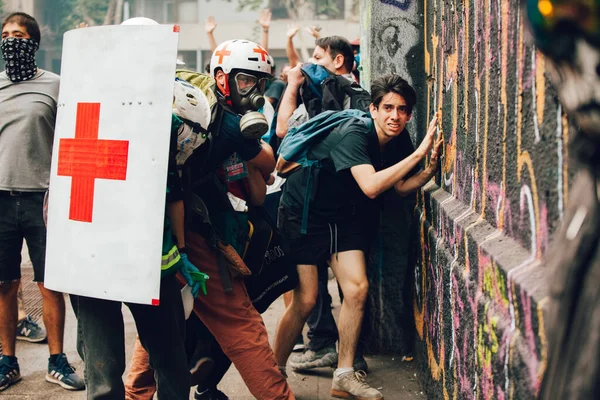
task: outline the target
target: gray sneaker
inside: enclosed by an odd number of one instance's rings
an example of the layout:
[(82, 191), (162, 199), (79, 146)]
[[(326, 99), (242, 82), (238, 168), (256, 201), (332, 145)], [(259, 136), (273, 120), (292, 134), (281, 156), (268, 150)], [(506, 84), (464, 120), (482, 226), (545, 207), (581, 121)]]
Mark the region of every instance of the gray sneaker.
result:
[(360, 400), (383, 400), (384, 398), (382, 394), (376, 389), (369, 386), (365, 381), (367, 374), (363, 371), (354, 371), (356, 372), (344, 374), (338, 377), (334, 374), (332, 382), (331, 396), (336, 398)]
[(42, 328), (32, 319), (30, 315), (27, 315), (26, 318), (18, 322), (16, 330), (16, 339), (30, 342), (35, 343), (43, 342), (47, 336), (46, 331)]
[(308, 349), (304, 354), (291, 356), (288, 363), (293, 370), (306, 370), (315, 368), (330, 367), (336, 364), (338, 360), (338, 355), (335, 348), (325, 348), (315, 352)]

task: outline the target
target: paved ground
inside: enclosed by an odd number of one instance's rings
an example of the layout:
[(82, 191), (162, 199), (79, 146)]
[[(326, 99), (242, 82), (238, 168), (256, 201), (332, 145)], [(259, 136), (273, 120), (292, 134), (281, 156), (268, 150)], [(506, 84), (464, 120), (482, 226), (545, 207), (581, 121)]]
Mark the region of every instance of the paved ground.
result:
[[(17, 342), (17, 353), (23, 378), (21, 382), (0, 393), (2, 400), (22, 399), (51, 400), (49, 399), (82, 400), (86, 398), (85, 392), (68, 392), (57, 386), (45, 382), (44, 378), (46, 371), (48, 354), (46, 345)], [(380, 389), (387, 400), (420, 399), (425, 398), (417, 382), (417, 372), (413, 363), (402, 362), (399, 356), (366, 356), (370, 369), (368, 380), (371, 385)], [(329, 368), (315, 370), (309, 374), (300, 374), (290, 373), (289, 382), (298, 400), (330, 399), (331, 378), (333, 370)], [(246, 388), (238, 372), (232, 366), (219, 388), (233, 400), (250, 400), (254, 398)], [(66, 355), (80, 373), (83, 369), (83, 365), (75, 349), (76, 320), (67, 300), (67, 314), (65, 340)], [(273, 339), (277, 321), (283, 310), (283, 303), (280, 299), (263, 315), (269, 333), (269, 337)], [(135, 325), (128, 309), (124, 306), (123, 311), (125, 322), (127, 359), (129, 360), (136, 334)], [(25, 301), (29, 313), (36, 315), (40, 310), (40, 299), (29, 296), (39, 296), (39, 291), (30, 290), (32, 284), (24, 281), (24, 294), (28, 297)], [(330, 283), (330, 293), (334, 294), (334, 315), (339, 311), (339, 300), (333, 279)], [(27, 273), (28, 259), (24, 257), (25, 272)]]

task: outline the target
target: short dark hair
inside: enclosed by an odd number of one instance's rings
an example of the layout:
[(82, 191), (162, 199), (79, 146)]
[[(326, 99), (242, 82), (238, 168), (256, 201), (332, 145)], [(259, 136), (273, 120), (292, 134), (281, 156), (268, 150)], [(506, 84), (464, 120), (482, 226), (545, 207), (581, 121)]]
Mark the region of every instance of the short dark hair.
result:
[(335, 58), (340, 53), (344, 58), (344, 65), (349, 74), (352, 71), (354, 62), (354, 53), (349, 41), (345, 38), (340, 36), (329, 36), (327, 37), (319, 38), (315, 40), (315, 45), (320, 47), (330, 54), (331, 58)]
[(371, 99), (374, 106), (378, 108), (384, 96), (390, 93), (394, 93), (403, 97), (411, 113), (414, 106), (415, 106), (417, 99), (416, 93), (412, 86), (404, 79), (398, 75), (394, 74), (388, 74), (374, 80), (371, 84)]
[(15, 23), (25, 28), (30, 37), (38, 43), (38, 46), (41, 42), (41, 35), (39, 26), (37, 22), (33, 17), (28, 14), (21, 12), (13, 12), (7, 16), (4, 20), (2, 26), (2, 30), (8, 23)]

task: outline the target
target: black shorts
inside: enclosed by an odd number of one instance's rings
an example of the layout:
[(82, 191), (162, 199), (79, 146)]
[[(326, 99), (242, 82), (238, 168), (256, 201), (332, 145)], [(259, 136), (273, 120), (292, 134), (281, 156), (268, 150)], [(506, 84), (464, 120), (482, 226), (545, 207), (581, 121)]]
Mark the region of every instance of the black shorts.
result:
[(18, 192), (0, 191), (0, 283), (6, 283), (16, 281), (21, 278), (21, 252), (24, 238), (26, 240), (30, 258), (33, 266), (35, 282), (43, 282), (45, 269), (46, 229), (43, 218), (43, 208), (44, 192), (36, 192), (28, 193)]
[(296, 215), (281, 207), (279, 211), (278, 226), (288, 242), (291, 260), (298, 265), (324, 265), (334, 254), (352, 250), (360, 250), (367, 254), (370, 245), (376, 234), (377, 224), (371, 221), (354, 216), (334, 222), (309, 220), (306, 234), (301, 234), (302, 217)]

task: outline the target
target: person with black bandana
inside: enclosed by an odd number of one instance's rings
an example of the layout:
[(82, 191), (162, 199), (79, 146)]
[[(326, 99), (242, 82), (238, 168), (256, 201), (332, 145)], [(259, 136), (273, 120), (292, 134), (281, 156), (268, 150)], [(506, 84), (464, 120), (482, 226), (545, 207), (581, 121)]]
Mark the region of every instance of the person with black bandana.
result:
[(17, 313), (17, 293), (21, 276), (20, 266), (23, 238), (27, 241), (34, 272), (34, 279), (41, 291), (43, 304), (43, 318), (47, 331), (50, 355), (46, 380), (69, 390), (80, 390), (85, 388), (83, 379), (75, 373), (63, 351), (63, 342), (65, 318), (65, 304), (63, 294), (44, 288), (46, 230), (43, 219), (43, 199), (49, 184), (50, 169), (59, 84), (59, 76), (38, 68), (35, 61), (35, 53), (39, 47), (41, 38), (38, 22), (28, 14), (17, 12), (9, 15), (3, 20), (1, 51), (6, 64), (4, 73), (0, 73), (0, 211), (0, 305), (0, 336), (4, 354), (0, 359), (0, 392), (21, 379), (19, 366), (15, 352)]

